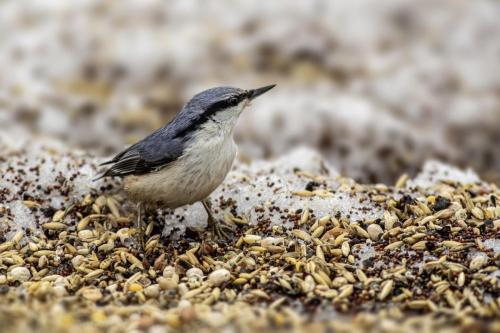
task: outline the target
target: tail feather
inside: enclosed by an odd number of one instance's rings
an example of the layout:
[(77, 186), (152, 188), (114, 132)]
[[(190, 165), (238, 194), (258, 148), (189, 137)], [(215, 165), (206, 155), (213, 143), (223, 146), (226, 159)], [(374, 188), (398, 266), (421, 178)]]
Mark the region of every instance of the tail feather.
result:
[(99, 166), (102, 166), (111, 164), (117, 162), (115, 161), (117, 160), (113, 159), (111, 160), (110, 160), (100, 163)]
[(94, 178), (93, 177), (92, 182), (95, 182), (106, 177), (105, 173), (98, 175)]
[(91, 180), (94, 182), (104, 178), (109, 177), (115, 176), (111, 168), (109, 168), (103, 172), (99, 174), (94, 178)]

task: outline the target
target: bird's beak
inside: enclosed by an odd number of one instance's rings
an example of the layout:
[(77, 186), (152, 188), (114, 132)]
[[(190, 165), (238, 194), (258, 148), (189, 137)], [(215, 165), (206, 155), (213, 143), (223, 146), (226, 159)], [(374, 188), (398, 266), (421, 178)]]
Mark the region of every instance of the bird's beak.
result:
[(255, 89), (248, 90), (248, 99), (251, 100), (252, 100), (261, 95), (265, 93), (270, 90), (276, 86), (276, 84), (272, 84), (274, 85), (270, 85)]

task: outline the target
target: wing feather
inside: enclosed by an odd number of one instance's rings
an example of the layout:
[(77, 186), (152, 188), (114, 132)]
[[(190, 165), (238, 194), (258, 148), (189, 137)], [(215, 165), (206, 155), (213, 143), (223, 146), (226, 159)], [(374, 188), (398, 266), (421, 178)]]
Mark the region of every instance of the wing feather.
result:
[(100, 165), (107, 165), (112, 164), (106, 171), (99, 176), (96, 180), (106, 177), (123, 177), (129, 175), (140, 175), (155, 171), (167, 165), (178, 158), (182, 155), (184, 139), (180, 138), (173, 138), (168, 136), (168, 132), (164, 133), (157, 131), (156, 132), (139, 142), (131, 146), (118, 154), (112, 159)]

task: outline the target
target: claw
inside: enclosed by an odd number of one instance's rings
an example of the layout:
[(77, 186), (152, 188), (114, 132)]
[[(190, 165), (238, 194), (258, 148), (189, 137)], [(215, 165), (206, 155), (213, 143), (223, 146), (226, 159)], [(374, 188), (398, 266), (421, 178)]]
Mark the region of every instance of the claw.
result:
[(223, 222), (221, 222), (213, 220), (214, 221), (208, 221), (209, 226), (211, 230), (211, 233), (219, 239), (226, 239), (224, 240), (230, 239), (233, 233), (234, 233), (234, 229), (229, 225)]

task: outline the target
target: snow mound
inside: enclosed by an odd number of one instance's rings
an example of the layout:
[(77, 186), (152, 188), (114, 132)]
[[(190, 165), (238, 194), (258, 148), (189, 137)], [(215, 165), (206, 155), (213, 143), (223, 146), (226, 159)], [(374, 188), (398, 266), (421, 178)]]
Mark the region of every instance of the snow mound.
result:
[[(229, 213), (255, 224), (262, 222), (278, 225), (291, 226), (290, 221), (297, 211), (309, 209), (312, 215), (318, 217), (339, 215), (355, 221), (362, 220), (374, 220), (383, 217), (383, 210), (371, 200), (368, 195), (354, 192), (351, 187), (355, 185), (354, 181), (339, 177), (338, 172), (334, 169), (321, 157), (317, 151), (305, 147), (301, 147), (274, 161), (258, 161), (248, 165), (236, 163), (224, 182), (211, 196), (215, 208), (219, 219)], [(186, 226), (193, 228), (201, 228), (205, 226), (207, 216), (201, 204), (196, 204), (191, 206), (179, 208), (165, 217), (165, 225), (164, 234), (168, 234), (175, 230), (180, 234), (184, 231)]]
[(472, 169), (463, 170), (435, 160), (432, 160), (425, 163), (422, 170), (414, 179), (407, 182), (407, 187), (410, 188), (420, 187), (424, 188), (428, 188), (440, 182), (447, 181), (457, 182), (463, 184), (476, 183), (481, 181), (478, 175)]
[(97, 161), (92, 157), (82, 152), (68, 150), (62, 143), (44, 139), (40, 139), (35, 142), (21, 141), (15, 142), (4, 136), (0, 138), (0, 148), (5, 154), (5, 158), (0, 160), (0, 214), (7, 217), (0, 227), (8, 240), (19, 231), (38, 233), (40, 225), (51, 220), (54, 213), (59, 210), (65, 210), (73, 204), (82, 200), (87, 194), (109, 188), (110, 180), (93, 182), (92, 178), (96, 175)]

